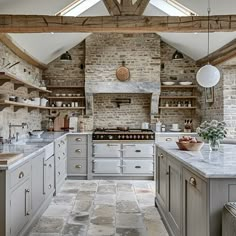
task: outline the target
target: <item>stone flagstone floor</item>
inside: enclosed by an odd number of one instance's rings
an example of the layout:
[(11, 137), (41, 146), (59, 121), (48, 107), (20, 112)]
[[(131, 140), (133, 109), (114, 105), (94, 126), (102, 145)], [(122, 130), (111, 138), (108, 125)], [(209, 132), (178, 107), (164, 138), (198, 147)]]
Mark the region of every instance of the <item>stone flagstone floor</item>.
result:
[(54, 198), (48, 208), (29, 234), (31, 236), (107, 236), (168, 236), (159, 214), (154, 205), (154, 195), (155, 187), (153, 181), (98, 180), (67, 180), (62, 188), (60, 193)]

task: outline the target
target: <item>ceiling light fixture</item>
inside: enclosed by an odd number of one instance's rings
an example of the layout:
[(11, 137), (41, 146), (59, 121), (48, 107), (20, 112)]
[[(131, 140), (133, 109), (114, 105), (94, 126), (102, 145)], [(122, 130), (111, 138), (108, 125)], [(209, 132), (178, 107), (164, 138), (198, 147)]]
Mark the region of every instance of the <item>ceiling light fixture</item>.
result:
[(64, 62), (68, 61), (71, 61), (72, 59), (72, 58), (68, 51), (67, 51), (60, 56), (60, 61), (66, 61)]
[(177, 50), (176, 50), (172, 57), (172, 60), (180, 60), (184, 59), (184, 57), (182, 53)]
[(208, 1), (208, 50), (207, 52), (208, 64), (200, 68), (197, 73), (196, 76), (197, 81), (200, 86), (207, 88), (215, 86), (219, 81), (220, 79), (220, 73), (217, 67), (213, 66), (209, 63), (209, 41), (210, 21), (210, 4), (209, 0)]

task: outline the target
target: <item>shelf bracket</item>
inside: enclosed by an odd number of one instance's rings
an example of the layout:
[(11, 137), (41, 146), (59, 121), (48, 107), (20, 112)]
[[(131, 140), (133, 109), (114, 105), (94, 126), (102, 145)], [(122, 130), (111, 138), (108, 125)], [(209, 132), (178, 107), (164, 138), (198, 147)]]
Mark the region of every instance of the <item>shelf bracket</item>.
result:
[(22, 106), (14, 106), (14, 112), (16, 112), (20, 109), (24, 109), (26, 107)]
[(25, 87), (24, 86), (23, 84), (14, 84), (14, 90), (16, 90), (21, 87)]

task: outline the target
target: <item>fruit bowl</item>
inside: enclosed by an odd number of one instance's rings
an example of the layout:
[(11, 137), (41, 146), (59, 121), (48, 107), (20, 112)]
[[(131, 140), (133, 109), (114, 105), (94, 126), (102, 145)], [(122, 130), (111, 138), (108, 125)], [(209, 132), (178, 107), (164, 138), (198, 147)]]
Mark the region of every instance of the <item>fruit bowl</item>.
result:
[(198, 141), (196, 142), (176, 142), (176, 143), (180, 150), (193, 151), (200, 151), (204, 144), (204, 142)]
[(171, 81), (165, 81), (167, 82), (162, 82), (163, 85), (174, 85), (176, 83)]

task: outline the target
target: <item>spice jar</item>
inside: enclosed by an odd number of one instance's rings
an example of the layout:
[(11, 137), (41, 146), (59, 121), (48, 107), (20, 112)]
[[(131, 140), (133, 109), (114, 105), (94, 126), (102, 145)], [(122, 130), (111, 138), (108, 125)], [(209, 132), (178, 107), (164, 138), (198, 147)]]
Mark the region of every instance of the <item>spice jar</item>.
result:
[(166, 128), (164, 124), (162, 124), (161, 129), (162, 132), (165, 132), (166, 130)]

